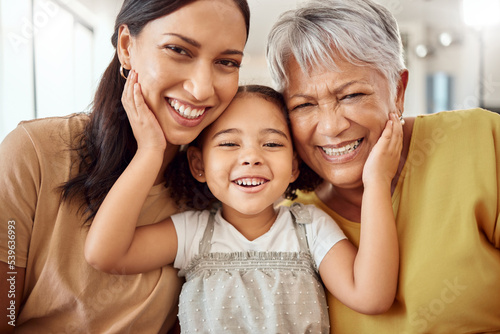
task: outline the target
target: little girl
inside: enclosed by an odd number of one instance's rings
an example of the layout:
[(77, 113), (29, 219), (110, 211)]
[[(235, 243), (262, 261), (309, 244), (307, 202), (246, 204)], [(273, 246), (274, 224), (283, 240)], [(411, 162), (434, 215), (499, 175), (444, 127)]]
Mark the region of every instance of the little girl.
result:
[(396, 170), (401, 147), (402, 128), (393, 113), (365, 167), (362, 236), (359, 251), (347, 240), (338, 226), (329, 216), (313, 206), (274, 207), (274, 203), (284, 196), (293, 196), (293, 183), (299, 175), (298, 162), (294, 152), (287, 117), (286, 107), (280, 94), (270, 88), (259, 86), (242, 86), (233, 101), (220, 117), (202, 132), (196, 143), (186, 150), (191, 175), (200, 183), (206, 183), (211, 193), (197, 191), (190, 186), (172, 190), (185, 203), (189, 194), (202, 194), (209, 204), (211, 194), (221, 203), (218, 210), (187, 211), (153, 225), (135, 227), (138, 215), (160, 166), (162, 151), (154, 144), (161, 141), (146, 133), (152, 122), (138, 120), (149, 112), (136, 85), (135, 93), (136, 107), (129, 114), (135, 135), (146, 139), (138, 141), (138, 151), (127, 169), (110, 191), (92, 223), (85, 245), (86, 260), (97, 269), (116, 274), (131, 274), (144, 272), (173, 263), (186, 280), (180, 296), (179, 317), (182, 332), (245, 333), (329, 333), (329, 325), (326, 301), (322, 283), (340, 300), (358, 312), (374, 314), (386, 311), (394, 301), (398, 269), (398, 250), (394, 216), (392, 210), (390, 184)]

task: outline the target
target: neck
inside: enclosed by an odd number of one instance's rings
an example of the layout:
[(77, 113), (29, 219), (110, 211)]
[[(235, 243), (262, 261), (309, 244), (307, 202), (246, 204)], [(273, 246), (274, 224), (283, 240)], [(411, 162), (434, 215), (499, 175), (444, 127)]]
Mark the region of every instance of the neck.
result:
[(179, 150), (179, 146), (168, 143), (165, 151), (162, 165), (155, 180), (154, 185), (157, 185), (162, 183), (166, 180), (165, 179), (164, 175), (167, 168), (174, 158)]
[(276, 220), (278, 212), (275, 210), (273, 205), (271, 205), (259, 213), (253, 214), (246, 214), (239, 212), (234, 209), (223, 204), (222, 207), (222, 216), (226, 221), (232, 225), (246, 238), (251, 241), (256, 239), (269, 231)]
[(334, 187), (330, 182), (325, 181), (315, 191), (317, 196), (331, 209), (343, 217), (354, 222), (360, 222), (361, 216), (361, 205), (363, 194), (363, 186), (351, 189)]

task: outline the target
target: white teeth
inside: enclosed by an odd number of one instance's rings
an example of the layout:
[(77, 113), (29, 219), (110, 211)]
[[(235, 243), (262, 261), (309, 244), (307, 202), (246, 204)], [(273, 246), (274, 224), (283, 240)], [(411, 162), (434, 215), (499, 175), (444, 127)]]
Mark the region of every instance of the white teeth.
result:
[(169, 99), (168, 101), (174, 110), (182, 116), (189, 119), (194, 119), (200, 117), (205, 112), (205, 108), (201, 109), (197, 109), (189, 107), (190, 106), (185, 106), (179, 103), (179, 101)]
[(349, 153), (353, 151), (358, 147), (362, 140), (361, 139), (339, 148), (326, 148), (322, 147), (323, 151), (328, 155), (331, 156), (338, 156), (343, 155)]
[(263, 179), (254, 179), (248, 178), (246, 179), (239, 179), (235, 181), (234, 181), (237, 185), (242, 186), (258, 186), (264, 184), (266, 181)]

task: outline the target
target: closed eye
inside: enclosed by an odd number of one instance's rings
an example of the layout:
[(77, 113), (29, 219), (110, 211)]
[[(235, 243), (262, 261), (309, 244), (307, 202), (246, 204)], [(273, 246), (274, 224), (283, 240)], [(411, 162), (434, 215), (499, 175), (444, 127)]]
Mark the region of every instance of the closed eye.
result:
[(360, 93), (355, 93), (353, 94), (349, 94), (341, 98), (341, 100), (349, 100), (357, 98), (362, 96), (366, 94)]
[(314, 105), (311, 103), (302, 103), (304, 104), (300, 104), (292, 108), (291, 107), (291, 111), (293, 111), (299, 109), (309, 107)]
[(219, 144), (218, 145), (218, 146), (225, 147), (232, 147), (239, 146), (236, 143), (232, 142), (223, 142)]
[(283, 147), (284, 145), (280, 143), (276, 142), (270, 142), (263, 145), (266, 147), (274, 148), (279, 147)]

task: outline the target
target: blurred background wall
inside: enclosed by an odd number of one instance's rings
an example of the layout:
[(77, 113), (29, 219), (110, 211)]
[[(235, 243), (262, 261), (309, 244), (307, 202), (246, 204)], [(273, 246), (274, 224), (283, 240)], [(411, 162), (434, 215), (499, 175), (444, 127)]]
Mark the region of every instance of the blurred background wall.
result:
[[(22, 120), (66, 114), (88, 110), (99, 79), (114, 54), (110, 39), (113, 32), (114, 19), (121, 6), (122, 0), (0, 0), (0, 141)], [(456, 109), (480, 106), (500, 112), (500, 21), (500, 0), (376, 0), (391, 10), (398, 20), (405, 46), (407, 66), (410, 71), (410, 81), (407, 92), (405, 111), (406, 115), (418, 115), (446, 109)], [(249, 0), (252, 15), (251, 30), (240, 75), (241, 84), (258, 83), (271, 85), (265, 59), (265, 45), (268, 32), (280, 13), (295, 6), (303, 0)]]

